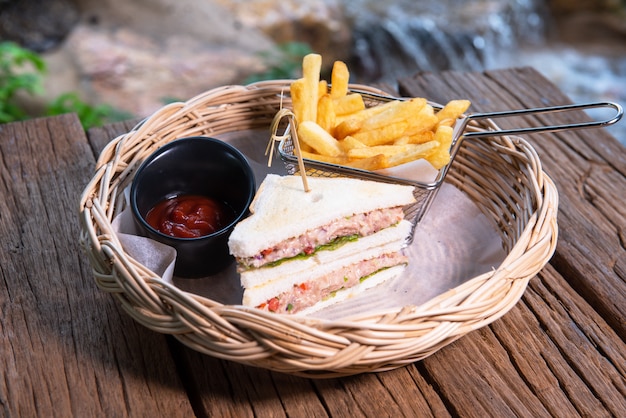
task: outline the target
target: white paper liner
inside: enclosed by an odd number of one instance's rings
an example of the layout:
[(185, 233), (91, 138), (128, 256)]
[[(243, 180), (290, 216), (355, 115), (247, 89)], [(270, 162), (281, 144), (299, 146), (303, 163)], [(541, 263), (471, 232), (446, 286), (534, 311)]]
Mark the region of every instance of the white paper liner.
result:
[(439, 172), (425, 159), (419, 159), (408, 163), (386, 169), (376, 170), (376, 173), (383, 175), (425, 183), (429, 183), (434, 182)]
[[(419, 305), (446, 291), (455, 287), (474, 277), (490, 271), (502, 263), (506, 255), (502, 247), (502, 241), (496, 229), (465, 194), (444, 182), (429, 211), (422, 219), (415, 232), (412, 244), (405, 249), (409, 257), (409, 264), (401, 275), (350, 299), (311, 314), (311, 316), (332, 320), (411, 305)], [(172, 248), (149, 239), (138, 236), (128, 205), (126, 209), (113, 220), (113, 227), (125, 251), (141, 264), (149, 268), (164, 280), (175, 285), (181, 289), (226, 304), (237, 305), (241, 303), (243, 293), (234, 263), (218, 274), (201, 279), (188, 279), (173, 277), (173, 273), (176, 251)], [(248, 158), (256, 177), (257, 187), (268, 173), (285, 174), (283, 165), (277, 158), (268, 169), (264, 149), (267, 139), (267, 132), (249, 131), (215, 136), (240, 149)]]

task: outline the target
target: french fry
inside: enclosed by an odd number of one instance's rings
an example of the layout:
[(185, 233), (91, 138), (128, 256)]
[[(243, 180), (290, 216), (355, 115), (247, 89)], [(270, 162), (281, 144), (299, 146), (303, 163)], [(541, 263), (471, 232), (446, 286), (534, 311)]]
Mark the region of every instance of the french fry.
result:
[(405, 121), (401, 121), (376, 129), (367, 131), (361, 130), (361, 129), (351, 135), (356, 139), (368, 146), (373, 146), (389, 144), (399, 137), (403, 135), (409, 123)]
[(353, 137), (349, 136), (347, 136), (347, 137), (339, 141), (339, 144), (342, 149), (344, 153), (346, 153), (350, 150), (356, 148), (364, 148), (368, 146), (364, 144)]
[(305, 82), (303, 78), (295, 80), (290, 84), (290, 93), (292, 100), (292, 104), (293, 112), (297, 121), (302, 121), (304, 116), (305, 111), (306, 103), (304, 96), (305, 87), (304, 84)]
[[(362, 121), (357, 118), (349, 118), (340, 123), (335, 125), (333, 133), (336, 138), (340, 140), (345, 138), (358, 131), (361, 127)], [(337, 120), (337, 116), (335, 119)]]
[(438, 112), (423, 98), (414, 98), (406, 100), (392, 100), (366, 109), (362, 94), (349, 92), (349, 72), (345, 63), (337, 61), (333, 64), (330, 87), (326, 81), (320, 79), (321, 57), (316, 54), (308, 54), (303, 60), (303, 77), (292, 82), (290, 89), (293, 103), (293, 111), (298, 122), (297, 132), (300, 138), (300, 148), (304, 158), (372, 171), (399, 165), (421, 158), (428, 160), (435, 168), (440, 169), (450, 162), (450, 149), (453, 138), (453, 127), (456, 121), (471, 106), (468, 100), (451, 100)]
[(413, 144), (419, 144), (423, 143), (428, 142), (434, 139), (434, 132), (431, 130), (428, 130), (420, 132), (410, 135), (408, 135), (408, 143)]
[(416, 98), (405, 101), (392, 101), (388, 108), (381, 112), (364, 120), (361, 129), (366, 130), (371, 130), (380, 128), (384, 126), (402, 121), (410, 121), (427, 103), (425, 99), (420, 98)]
[(316, 122), (318, 94), (322, 59), (320, 54), (308, 54), (303, 58), (302, 69), (303, 70), (304, 86), (302, 96), (303, 105), (301, 117), (298, 122), (311, 121)]
[(307, 152), (314, 153), (315, 151), (311, 146), (303, 142), (299, 142), (301, 151), (305, 151)]
[(323, 129), (332, 134), (335, 126), (335, 121), (336, 117), (334, 107), (334, 103), (330, 95), (331, 94), (326, 94), (319, 98), (317, 105), (317, 124), (320, 125)]
[(335, 61), (332, 68), (331, 77), (331, 98), (337, 99), (345, 96), (348, 94), (349, 72), (347, 66), (344, 62), (340, 61)]
[(329, 93), (328, 84), (329, 83), (325, 80), (320, 80), (318, 86), (318, 100), (323, 96)]
[(393, 141), (392, 145), (405, 145), (410, 144), (410, 137), (408, 136), (401, 136), (394, 140)]
[(449, 163), (451, 157), (450, 153), (450, 149), (453, 137), (453, 127), (442, 125), (437, 128), (434, 137), (434, 142), (438, 142), (439, 146), (425, 158), (435, 168), (438, 170), (440, 169)]
[(470, 101), (466, 100), (451, 100), (436, 114), (439, 121), (442, 121), (446, 119), (451, 119), (455, 120), (459, 117), (468, 109), (470, 105)]
[(409, 124), (406, 131), (405, 130), (405, 135), (411, 136), (429, 130), (433, 130), (436, 126), (438, 122), (438, 118), (435, 115), (434, 110), (431, 105), (426, 105), (421, 108), (416, 113), (413, 117), (408, 120)]
[(453, 127), (457, 119), (447, 118), (438, 121), (437, 126), (448, 126)]
[(377, 114), (384, 112), (388, 108), (393, 105), (394, 102), (387, 102), (378, 106), (368, 107), (361, 110), (351, 113), (341, 115), (337, 115), (337, 124), (339, 124), (350, 119), (356, 120), (361, 122)]
[(333, 99), (335, 106), (335, 111), (337, 115), (342, 115), (351, 114), (365, 109), (365, 105), (363, 99), (361, 95), (356, 93), (352, 93), (338, 98)]
[(316, 152), (302, 151), (302, 157), (306, 159), (324, 162), (334, 164), (341, 165), (345, 165), (353, 161), (348, 156), (344, 155), (333, 156), (323, 155)]
[(412, 148), (408, 148), (387, 156), (388, 164), (387, 168), (396, 166), (420, 159), (426, 157), (439, 147), (439, 143), (435, 140), (422, 144), (411, 144)]
[(306, 159), (318, 161), (332, 164), (346, 166), (359, 169), (373, 171), (385, 168), (388, 164), (386, 156), (382, 154), (378, 154), (371, 157), (354, 159), (345, 155), (335, 156), (329, 156), (323, 155), (313, 152), (302, 151), (302, 157)]
[(434, 133), (429, 130), (421, 132), (411, 135), (406, 135), (402, 136), (395, 140), (394, 139), (393, 145), (414, 144), (420, 144), (428, 142), (434, 140)]
[(300, 140), (311, 147), (320, 154), (328, 156), (340, 156), (343, 152), (338, 142), (334, 137), (315, 122), (309, 121), (304, 121), (299, 124), (297, 133)]
[(388, 167), (388, 160), (386, 156), (382, 154), (378, 154), (373, 156), (365, 158), (357, 159), (351, 159), (344, 165), (354, 168), (371, 171), (379, 170)]
[(393, 158), (396, 156), (404, 156), (409, 155), (413, 156), (418, 155), (425, 156), (432, 152), (439, 144), (437, 141), (431, 141), (424, 144), (391, 145), (383, 145), (361, 148), (354, 148), (347, 153), (348, 157), (353, 158), (366, 158), (381, 154), (389, 158)]

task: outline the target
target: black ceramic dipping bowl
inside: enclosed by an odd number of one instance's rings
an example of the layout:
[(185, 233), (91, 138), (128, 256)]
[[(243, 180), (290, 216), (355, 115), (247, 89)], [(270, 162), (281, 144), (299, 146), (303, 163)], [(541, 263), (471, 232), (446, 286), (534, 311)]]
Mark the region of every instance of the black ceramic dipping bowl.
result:
[[(249, 206), (255, 194), (255, 181), (253, 172), (244, 155), (234, 147), (217, 139), (198, 136), (174, 140), (158, 149), (145, 160), (139, 168), (131, 185), (130, 202), (134, 219), (140, 234), (175, 248), (177, 252), (174, 274), (179, 277), (196, 278), (215, 274), (234, 261), (228, 250), (228, 238), (235, 225), (247, 215)], [(200, 195), (222, 202), (233, 211), (233, 220), (215, 232), (197, 238), (179, 238), (164, 234), (147, 223), (146, 218), (149, 211), (163, 200), (182, 195)]]

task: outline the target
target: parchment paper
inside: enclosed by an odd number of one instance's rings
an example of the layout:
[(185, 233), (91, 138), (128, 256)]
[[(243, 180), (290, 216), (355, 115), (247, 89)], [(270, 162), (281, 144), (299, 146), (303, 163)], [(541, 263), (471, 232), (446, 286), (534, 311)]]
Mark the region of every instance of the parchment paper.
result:
[[(405, 249), (409, 256), (409, 264), (403, 274), (355, 297), (312, 314), (312, 316), (331, 320), (410, 305), (419, 305), (448, 290), (453, 288), (474, 277), (487, 272), (499, 266), (506, 255), (502, 248), (502, 242), (495, 228), (466, 195), (451, 185), (444, 182), (429, 211), (416, 228), (412, 244)], [(172, 276), (176, 253), (174, 249), (146, 238), (137, 236), (130, 212), (127, 208), (112, 222), (126, 253), (170, 283), (185, 291), (197, 294), (225, 304), (240, 305), (243, 293), (234, 263), (218, 274), (201, 279), (185, 279)], [(215, 136), (239, 148), (247, 157), (253, 169), (258, 186), (269, 172), (286, 175), (282, 161), (275, 155), (269, 169), (265, 152), (270, 132), (260, 131), (244, 131)]]

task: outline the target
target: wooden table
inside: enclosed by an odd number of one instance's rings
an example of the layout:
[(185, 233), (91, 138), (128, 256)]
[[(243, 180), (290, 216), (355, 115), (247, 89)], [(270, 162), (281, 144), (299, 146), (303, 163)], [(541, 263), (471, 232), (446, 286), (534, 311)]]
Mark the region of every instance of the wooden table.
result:
[[(120, 417), (193, 416), (534, 416), (624, 416), (626, 412), (626, 202), (626, 149), (602, 129), (530, 135), (548, 174), (554, 179), (560, 194), (558, 249), (549, 264), (532, 280), (520, 302), (501, 319), (458, 340), (424, 360), (393, 371), (322, 380), (310, 380), (211, 358), (186, 348), (171, 337), (150, 331), (133, 321), (109, 294), (97, 290), (86, 256), (78, 246), (78, 204), (80, 194), (93, 173), (96, 156), (106, 142), (131, 128), (133, 122), (116, 124), (84, 132), (74, 114), (0, 125), (0, 415), (9, 417), (92, 416)], [(570, 102), (555, 86), (529, 67), (476, 73), (419, 74), (399, 81), (400, 94), (426, 97), (441, 103), (453, 98), (470, 98), (474, 112), (563, 104)], [(553, 114), (516, 120), (515, 124), (533, 125), (571, 121), (585, 115)], [(514, 121), (501, 120), (501, 127), (513, 127)]]

